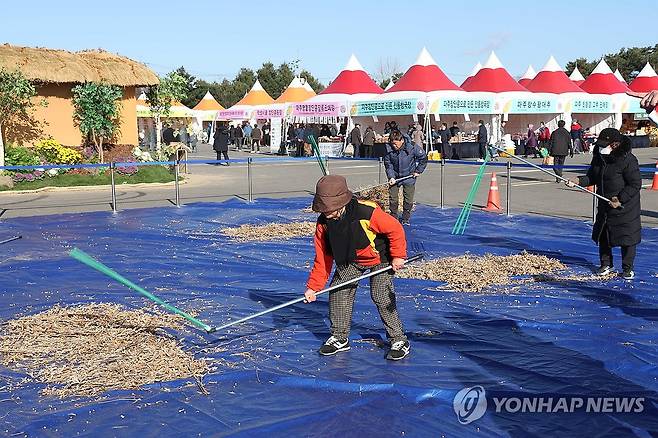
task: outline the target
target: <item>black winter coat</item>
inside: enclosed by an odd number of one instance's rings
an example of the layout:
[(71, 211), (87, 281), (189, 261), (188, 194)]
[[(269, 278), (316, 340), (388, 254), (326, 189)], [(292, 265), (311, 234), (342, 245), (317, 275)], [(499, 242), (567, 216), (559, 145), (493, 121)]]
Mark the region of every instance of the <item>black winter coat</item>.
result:
[(596, 185), (597, 193), (609, 199), (616, 196), (624, 208), (614, 209), (605, 201), (599, 201), (598, 209), (592, 234), (592, 238), (597, 244), (606, 224), (610, 246), (631, 246), (641, 242), (641, 219), (640, 192), (642, 181), (637, 159), (632, 153), (629, 139), (624, 136), (624, 141), (607, 156), (599, 154), (597, 149), (586, 176), (579, 177), (579, 185), (583, 186)]
[(572, 150), (572, 145), (571, 136), (569, 132), (564, 127), (560, 127), (553, 132), (550, 137), (550, 155), (554, 157), (557, 156), (566, 156), (571, 154)]
[(228, 152), (229, 132), (227, 128), (223, 127), (218, 127), (214, 135), (213, 149), (218, 152)]
[(477, 140), (478, 144), (485, 144), (485, 146), (488, 142), (488, 133), (486, 128), (484, 125), (480, 125), (478, 129)]

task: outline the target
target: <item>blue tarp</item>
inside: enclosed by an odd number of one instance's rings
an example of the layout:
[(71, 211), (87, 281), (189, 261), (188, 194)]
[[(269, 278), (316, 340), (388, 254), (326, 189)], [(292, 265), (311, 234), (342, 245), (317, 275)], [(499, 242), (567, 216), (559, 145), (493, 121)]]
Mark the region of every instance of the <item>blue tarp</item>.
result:
[[(658, 230), (645, 228), (637, 259), (635, 282), (593, 282), (557, 281), (526, 285), (506, 293), (462, 293), (434, 290), (435, 282), (396, 279), (399, 308), (412, 348), (411, 356), (400, 362), (385, 361), (385, 333), (365, 285), (360, 287), (353, 319), (352, 350), (334, 357), (320, 357), (316, 350), (328, 335), (326, 295), (313, 304), (300, 304), (211, 336), (196, 332), (181, 334), (185, 348), (213, 361), (218, 368), (204, 380), (211, 395), (204, 396), (187, 380), (155, 384), (138, 391), (112, 391), (100, 399), (55, 399), (38, 396), (42, 385), (32, 383), (10, 390), (6, 384), (24, 376), (0, 367), (0, 435), (59, 436), (325, 436), (329, 435), (360, 436), (646, 436), (658, 434), (658, 345), (658, 282), (655, 258), (658, 253)], [(75, 245), (150, 291), (184, 309), (201, 309), (199, 318), (215, 326), (298, 297), (302, 293), (313, 253), (311, 238), (274, 242), (235, 242), (219, 234), (220, 228), (248, 223), (313, 220), (314, 216), (301, 212), (311, 198), (194, 204), (183, 207), (62, 215), (4, 220), (0, 229), (0, 240), (19, 234), (23, 239), (0, 246), (0, 320), (42, 311), (58, 303), (116, 302), (140, 308), (146, 300), (66, 255)], [(471, 253), (511, 254), (526, 250), (558, 258), (578, 272), (589, 273), (597, 264), (597, 249), (590, 240), (591, 225), (579, 221), (525, 216), (505, 217), (473, 211), (465, 236), (449, 235), (459, 211), (419, 205), (408, 233), (410, 253), (424, 251), (430, 258)], [(642, 412), (567, 412), (545, 413), (514, 412), (515, 400), (524, 398), (564, 399), (613, 398), (643, 398)], [(458, 395), (459, 390), (481, 387), (487, 409), (475, 408), (475, 397)]]

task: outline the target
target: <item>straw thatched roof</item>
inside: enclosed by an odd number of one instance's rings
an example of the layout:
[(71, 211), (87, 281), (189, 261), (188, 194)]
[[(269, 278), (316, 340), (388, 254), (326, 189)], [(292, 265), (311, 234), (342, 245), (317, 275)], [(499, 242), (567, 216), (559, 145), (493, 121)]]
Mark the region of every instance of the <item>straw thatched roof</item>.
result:
[(77, 52), (42, 48), (21, 47), (5, 44), (0, 46), (0, 67), (10, 71), (19, 70), (30, 80), (46, 83), (66, 83), (103, 82), (124, 87), (131, 86), (145, 86), (154, 85), (159, 82), (157, 75), (144, 65), (125, 57), (101, 50), (93, 50)]

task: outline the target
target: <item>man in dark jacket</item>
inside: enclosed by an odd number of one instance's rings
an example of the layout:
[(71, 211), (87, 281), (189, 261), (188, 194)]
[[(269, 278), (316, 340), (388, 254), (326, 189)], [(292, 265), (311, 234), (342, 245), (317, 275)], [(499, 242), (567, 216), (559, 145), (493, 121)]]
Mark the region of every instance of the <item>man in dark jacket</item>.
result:
[(360, 124), (356, 123), (354, 127), (350, 133), (349, 138), (349, 143), (353, 145), (354, 149), (354, 155), (362, 158), (364, 157), (360, 154), (364, 151), (361, 151), (362, 139), (360, 128)]
[(442, 123), (441, 128), (438, 132), (438, 139), (440, 143), (440, 150), (442, 159), (450, 159), (451, 157), (449, 156), (451, 151), (449, 141), (451, 137), (450, 131), (446, 123)]
[(362, 149), (363, 153), (363, 158), (369, 158), (373, 157), (373, 151), (375, 140), (375, 134), (372, 126), (368, 126), (364, 134), (363, 139)]
[[(387, 152), (384, 158), (384, 164), (387, 176), (389, 179), (389, 204), (390, 214), (398, 218), (399, 193), (400, 185), (403, 189), (403, 211), (401, 220), (402, 224), (408, 225), (409, 223), (414, 199), (416, 178), (425, 170), (428, 159), (424, 149), (420, 146), (413, 144), (409, 136), (403, 134), (398, 130), (393, 130), (389, 137), (389, 145), (387, 145)], [(413, 177), (396, 183), (397, 179), (405, 177), (413, 174)]]
[[(225, 160), (229, 160), (228, 152), (229, 136), (229, 130), (227, 126), (223, 123), (216, 127), (214, 135), (213, 148), (216, 152), (218, 161), (221, 160), (221, 156), (223, 155)], [(227, 161), (226, 166), (230, 165)]]
[(483, 161), (486, 155), (487, 151), (488, 137), (488, 133), (483, 120), (479, 120), (478, 123), (479, 127), (478, 128), (477, 140), (479, 148), (479, 161)]
[[(573, 157), (573, 151), (570, 132), (565, 129), (565, 120), (560, 120), (558, 123), (558, 128), (550, 135), (549, 148), (549, 153), (554, 159), (553, 169), (556, 175), (563, 176), (563, 168), (567, 154)], [(556, 177), (556, 183), (562, 181)]]
[(583, 186), (595, 185), (598, 194), (610, 199), (610, 203), (600, 202), (593, 228), (592, 239), (598, 244), (601, 266), (598, 271), (601, 276), (610, 273), (613, 265), (612, 248), (620, 245), (622, 258), (622, 277), (629, 280), (634, 278), (633, 266), (636, 253), (636, 246), (641, 240), (641, 219), (640, 192), (642, 180), (637, 159), (632, 153), (630, 139), (613, 128), (606, 128), (601, 132), (595, 145), (594, 156), (586, 175), (570, 181), (566, 184), (572, 186), (576, 184)]

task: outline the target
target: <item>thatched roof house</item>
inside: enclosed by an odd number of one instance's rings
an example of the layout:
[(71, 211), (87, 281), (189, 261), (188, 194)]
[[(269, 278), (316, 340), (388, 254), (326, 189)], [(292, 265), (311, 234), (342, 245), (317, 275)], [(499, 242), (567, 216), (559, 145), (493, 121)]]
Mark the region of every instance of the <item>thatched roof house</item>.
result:
[[(42, 122), (42, 137), (51, 136), (65, 145), (76, 145), (81, 143), (80, 133), (73, 123), (72, 88), (77, 84), (87, 82), (102, 82), (123, 87), (121, 137), (116, 139), (116, 143), (137, 144), (137, 125), (135, 91), (136, 87), (155, 85), (159, 82), (157, 75), (144, 65), (128, 58), (101, 50), (91, 50), (78, 52), (41, 48), (20, 47), (2, 43), (0, 47), (0, 68), (10, 71), (18, 70), (37, 85), (39, 100), (45, 99), (48, 106), (38, 108), (35, 115), (36, 122)], [(40, 139), (33, 134), (21, 129), (9, 133), (10, 140), (31, 143)], [(29, 131), (34, 131), (34, 127), (30, 127)]]

